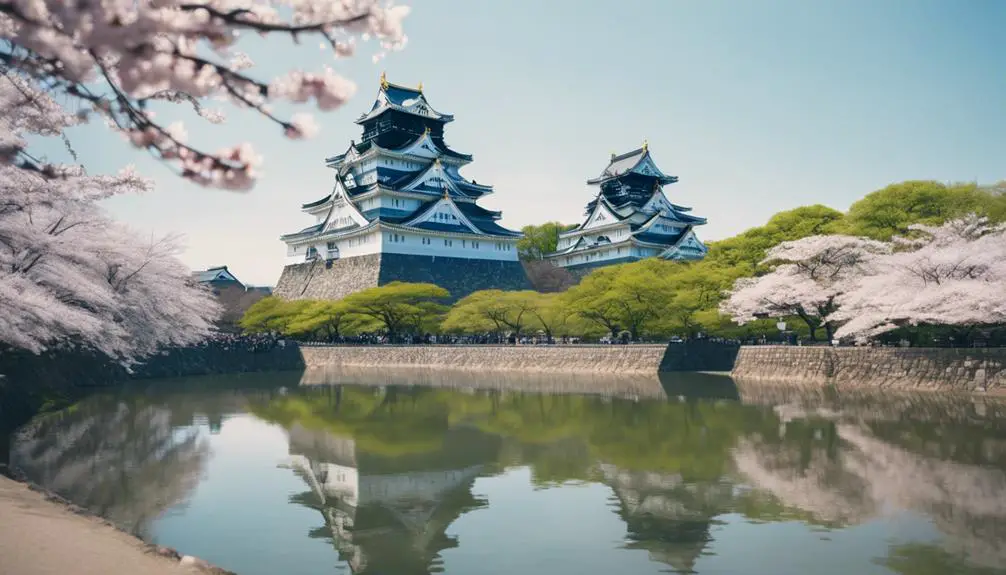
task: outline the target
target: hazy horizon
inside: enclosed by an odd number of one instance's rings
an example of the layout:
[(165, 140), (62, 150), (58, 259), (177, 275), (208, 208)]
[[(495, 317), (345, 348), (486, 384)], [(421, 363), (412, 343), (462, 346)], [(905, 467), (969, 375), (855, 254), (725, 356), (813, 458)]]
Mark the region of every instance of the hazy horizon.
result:
[[(375, 65), (366, 46), (355, 59), (334, 62), (335, 69), (358, 84), (357, 95), (340, 111), (315, 114), (322, 131), (311, 141), (289, 142), (270, 122), (224, 105), (229, 121), (216, 127), (178, 110), (160, 114), (162, 118), (186, 117), (190, 139), (210, 149), (249, 140), (265, 158), (264, 174), (252, 192), (238, 193), (201, 188), (186, 182), (97, 123), (69, 131), (80, 161), (93, 172), (111, 172), (131, 163), (158, 183), (155, 193), (109, 200), (110, 211), (142, 232), (181, 232), (188, 237), (184, 262), (196, 269), (225, 264), (244, 283), (274, 286), (286, 258), (280, 236), (311, 224), (298, 206), (326, 196), (334, 182), (323, 158), (343, 152), (362, 131), (353, 121), (371, 106), (382, 70), (391, 82), (408, 85), (422, 83), (433, 108), (456, 116), (445, 132), (449, 146), (476, 158), (462, 173), (497, 190), (480, 204), (504, 211), (503, 224), (511, 228), (552, 220), (577, 224), (594, 191), (584, 182), (604, 169), (611, 152), (628, 152), (647, 140), (657, 165), (681, 181), (664, 189), (669, 198), (710, 221), (698, 230), (701, 240), (717, 240), (764, 223), (773, 213), (803, 205), (823, 204), (842, 210), (866, 194), (894, 182), (915, 179), (993, 183), (1006, 177), (1001, 165), (1006, 155), (1006, 43), (999, 30), (1006, 19), (1006, 2), (923, 0), (909, 4), (892, 0), (809, 1), (773, 0), (751, 3), (660, 0), (515, 2), (416, 0), (406, 21), (409, 45)], [(240, 45), (259, 66), (250, 71), (260, 79), (290, 68), (317, 69), (333, 60), (312, 41), (296, 49), (287, 42), (251, 38)], [(69, 160), (59, 141), (42, 143), (41, 150), (52, 159)], [(286, 116), (293, 108), (277, 105), (277, 111)]]

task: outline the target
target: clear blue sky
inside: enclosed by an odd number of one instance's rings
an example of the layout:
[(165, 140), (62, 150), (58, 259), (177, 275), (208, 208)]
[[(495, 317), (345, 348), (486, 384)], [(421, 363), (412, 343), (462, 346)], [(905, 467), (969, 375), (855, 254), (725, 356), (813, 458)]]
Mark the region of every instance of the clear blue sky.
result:
[[(843, 210), (858, 198), (889, 183), (909, 179), (994, 182), (1006, 176), (1006, 3), (999, 0), (467, 0), (415, 0), (406, 23), (409, 46), (374, 65), (366, 48), (357, 59), (334, 62), (339, 71), (357, 82), (360, 92), (344, 110), (317, 116), (323, 131), (311, 141), (290, 143), (270, 123), (236, 112), (220, 127), (189, 121), (189, 134), (214, 146), (249, 140), (266, 156), (265, 175), (253, 191), (243, 194), (198, 188), (173, 177), (168, 170), (97, 125), (75, 130), (71, 137), (91, 171), (109, 171), (130, 162), (159, 182), (156, 193), (109, 201), (110, 210), (143, 231), (186, 233), (189, 247), (184, 260), (194, 268), (226, 263), (245, 282), (272, 285), (279, 276), (286, 249), (277, 237), (311, 223), (298, 204), (323, 197), (333, 185), (323, 157), (342, 152), (360, 128), (351, 122), (371, 105), (382, 69), (393, 83), (422, 83), (433, 106), (456, 117), (446, 137), (453, 148), (476, 156), (464, 173), (497, 189), (483, 204), (504, 211), (504, 224), (514, 228), (551, 219), (577, 223), (592, 192), (584, 181), (602, 170), (611, 152), (632, 150), (646, 138), (659, 166), (681, 180), (665, 190), (671, 199), (710, 219), (699, 235), (713, 241), (761, 224), (776, 211), (819, 202)], [(251, 41), (245, 48), (266, 73), (292, 67), (317, 68), (330, 60), (312, 40), (296, 50), (286, 43)], [(58, 157), (58, 146), (45, 146), (51, 157)]]

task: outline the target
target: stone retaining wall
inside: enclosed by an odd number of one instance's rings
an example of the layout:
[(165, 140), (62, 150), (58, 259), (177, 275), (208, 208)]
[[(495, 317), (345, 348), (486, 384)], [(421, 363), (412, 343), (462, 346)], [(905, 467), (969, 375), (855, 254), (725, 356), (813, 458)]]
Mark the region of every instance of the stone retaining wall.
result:
[(532, 289), (522, 265), (518, 262), (384, 253), (334, 260), (329, 262), (317, 261), (285, 266), (273, 294), (286, 299), (340, 299), (355, 292), (396, 281), (416, 283), (434, 283), (451, 293), (451, 301), (455, 301), (473, 292), (486, 289), (519, 290)]
[(386, 386), (390, 384), (409, 386), (488, 390), (509, 392), (556, 394), (587, 394), (618, 397), (667, 397), (662, 387), (660, 375), (654, 372), (625, 374), (582, 372), (480, 371), (451, 368), (432, 368), (416, 367), (402, 368), (326, 365), (305, 370), (299, 383), (303, 386), (346, 385), (375, 386)]
[(336, 260), (329, 263), (318, 261), (289, 265), (284, 268), (273, 291), (274, 295), (286, 299), (341, 299), (352, 293), (378, 285), (381, 260), (380, 253)]
[(763, 381), (812, 385), (831, 384), (843, 387), (920, 388), (960, 391), (1006, 391), (1006, 348), (972, 349), (847, 347), (744, 346), (738, 353), (732, 376), (739, 380)]
[(415, 346), (384, 345), (380, 346), (341, 346), (303, 347), (301, 351), (307, 368), (358, 367), (403, 368), (423, 368), (486, 371), (517, 371), (547, 373), (579, 373), (654, 374), (658, 372), (667, 350), (667, 345), (590, 345), (556, 346), (435, 345)]

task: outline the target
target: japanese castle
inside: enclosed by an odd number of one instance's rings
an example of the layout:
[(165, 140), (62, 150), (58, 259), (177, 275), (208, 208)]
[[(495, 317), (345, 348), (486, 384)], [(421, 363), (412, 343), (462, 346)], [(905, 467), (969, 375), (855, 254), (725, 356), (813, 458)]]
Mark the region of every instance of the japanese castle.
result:
[(576, 228), (560, 234), (556, 252), (545, 256), (555, 265), (572, 270), (583, 270), (656, 256), (666, 259), (687, 261), (703, 259), (708, 249), (695, 235), (694, 227), (707, 223), (705, 219), (689, 214), (691, 208), (671, 203), (664, 194), (663, 186), (677, 182), (678, 178), (664, 173), (657, 167), (650, 154), (649, 146), (645, 142), (641, 148), (619, 155), (612, 154), (609, 164), (599, 176), (586, 182), (600, 187), (597, 194), (586, 206), (586, 220)]
[(326, 159), (327, 166), (335, 171), (335, 182), (331, 194), (302, 206), (302, 211), (314, 217), (314, 224), (298, 232), (281, 236), (288, 247), (288, 256), (296, 262), (324, 262), (375, 254), (395, 254), (471, 260), (518, 262), (516, 243), (522, 234), (499, 226), (501, 213), (480, 207), (477, 201), (493, 192), (492, 186), (466, 179), (458, 170), (472, 162), (472, 156), (451, 150), (444, 141), (444, 127), (454, 116), (436, 111), (427, 100), (421, 84), (415, 88), (391, 84), (382, 73), (378, 94), (371, 109), (356, 120), (363, 129), (361, 142), (352, 142), (344, 153)]

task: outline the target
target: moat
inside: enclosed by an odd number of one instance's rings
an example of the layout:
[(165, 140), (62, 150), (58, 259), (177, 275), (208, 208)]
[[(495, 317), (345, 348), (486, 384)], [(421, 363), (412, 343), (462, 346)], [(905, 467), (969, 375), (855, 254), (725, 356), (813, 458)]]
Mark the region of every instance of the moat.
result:
[(11, 440), (10, 462), (35, 482), (145, 538), (243, 575), (354, 573), (379, 575), (648, 573), (988, 575), (1006, 572), (1006, 399), (984, 396), (845, 392), (821, 388), (739, 387), (727, 377), (687, 374), (566, 381), (556, 375), (481, 382), (476, 375), (408, 377), (399, 373), (358, 371), (342, 376), (305, 377), (298, 373), (231, 376), (152, 382), (95, 394), (66, 409), (37, 417)]

